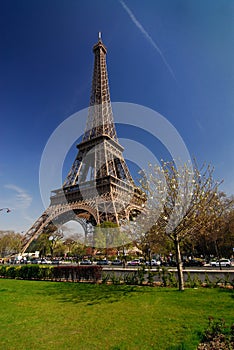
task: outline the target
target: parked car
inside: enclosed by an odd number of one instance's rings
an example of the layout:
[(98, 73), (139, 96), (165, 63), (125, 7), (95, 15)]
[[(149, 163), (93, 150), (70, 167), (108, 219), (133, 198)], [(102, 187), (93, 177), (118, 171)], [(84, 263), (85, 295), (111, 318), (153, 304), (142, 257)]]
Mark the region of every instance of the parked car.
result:
[(166, 261), (162, 261), (161, 265), (163, 266), (170, 267), (176, 267), (177, 266), (177, 262), (174, 260), (168, 260)]
[(28, 263), (33, 264), (41, 264), (41, 259), (33, 259), (29, 261), (28, 262)]
[(91, 261), (87, 259), (83, 260), (80, 262), (80, 265), (92, 265), (92, 261)]
[(117, 259), (113, 261), (112, 260), (112, 265), (119, 266), (121, 266), (123, 264), (121, 260)]
[(146, 265), (156, 266), (160, 266), (161, 265), (161, 261), (155, 259), (151, 259), (151, 265), (149, 261), (146, 261)]
[(41, 264), (52, 264), (51, 260), (46, 259), (42, 258), (44, 259), (41, 259)]
[(133, 260), (128, 262), (127, 265), (130, 266), (137, 266), (141, 265), (141, 261), (139, 259), (135, 259)]
[(21, 264), (26, 264), (30, 262), (26, 259), (22, 259), (18, 262)]
[(105, 260), (101, 260), (97, 261), (97, 265), (109, 265), (112, 263), (110, 261), (103, 259)]
[(54, 265), (59, 265), (60, 264), (60, 260), (56, 259), (54, 259), (50, 262)]
[(219, 259), (221, 260), (212, 261), (210, 262), (210, 266), (215, 267), (220, 267), (218, 266), (225, 267), (231, 267), (232, 265), (232, 263), (230, 259)]
[(44, 258), (40, 259), (39, 257), (38, 259), (34, 259), (27, 261), (27, 263), (34, 264), (52, 264), (52, 261), (50, 260), (48, 260)]
[(205, 262), (201, 260), (195, 259), (190, 259), (192, 260), (187, 260), (183, 262), (183, 266), (186, 267), (201, 267), (205, 265)]

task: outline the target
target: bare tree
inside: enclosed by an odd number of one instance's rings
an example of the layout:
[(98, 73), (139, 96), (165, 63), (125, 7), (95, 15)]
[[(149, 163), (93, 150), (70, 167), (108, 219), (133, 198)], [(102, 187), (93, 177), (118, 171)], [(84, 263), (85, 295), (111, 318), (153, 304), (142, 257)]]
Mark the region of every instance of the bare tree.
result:
[(222, 205), (218, 192), (219, 183), (213, 180), (213, 169), (209, 166), (203, 166), (200, 171), (196, 164), (185, 164), (176, 169), (174, 162), (162, 162), (162, 166), (149, 166), (148, 170), (143, 172), (141, 182), (142, 189), (147, 195), (147, 200), (144, 212), (140, 215), (140, 219), (137, 218), (134, 233), (137, 240), (141, 239), (150, 234), (151, 240), (157, 240), (157, 237), (168, 237), (173, 243), (176, 255), (178, 275), (179, 290), (184, 290), (184, 284), (183, 271), (180, 245), (188, 237), (192, 237), (200, 230), (204, 227), (214, 225), (219, 216), (219, 209)]

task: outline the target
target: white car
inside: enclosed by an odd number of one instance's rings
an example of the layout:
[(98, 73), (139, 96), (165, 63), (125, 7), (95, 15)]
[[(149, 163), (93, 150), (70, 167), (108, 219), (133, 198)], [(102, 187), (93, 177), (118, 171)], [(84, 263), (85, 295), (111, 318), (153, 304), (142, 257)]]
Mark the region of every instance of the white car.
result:
[[(151, 266), (160, 266), (161, 265), (161, 261), (153, 259), (151, 261)], [(150, 265), (149, 260), (148, 262), (147, 260), (146, 265)]]
[(217, 267), (221, 266), (222, 267), (230, 267), (232, 266), (232, 262), (228, 259), (219, 259), (221, 260), (212, 261), (210, 262), (210, 266)]
[(137, 266), (141, 265), (141, 261), (139, 259), (135, 259), (133, 260), (128, 262), (127, 265), (132, 266)]

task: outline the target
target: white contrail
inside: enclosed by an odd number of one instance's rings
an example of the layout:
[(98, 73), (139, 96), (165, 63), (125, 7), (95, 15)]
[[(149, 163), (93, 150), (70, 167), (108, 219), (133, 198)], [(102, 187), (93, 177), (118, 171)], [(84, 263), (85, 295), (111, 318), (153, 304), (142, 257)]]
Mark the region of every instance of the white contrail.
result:
[(161, 57), (164, 63), (175, 80), (176, 80), (175, 76), (172, 69), (166, 60), (162, 52), (158, 46), (148, 33), (141, 24), (136, 18), (135, 16), (125, 3), (123, 0), (119, 0), (119, 1), (125, 10), (128, 14), (130, 18), (136, 26), (141, 32), (152, 46), (154, 47)]

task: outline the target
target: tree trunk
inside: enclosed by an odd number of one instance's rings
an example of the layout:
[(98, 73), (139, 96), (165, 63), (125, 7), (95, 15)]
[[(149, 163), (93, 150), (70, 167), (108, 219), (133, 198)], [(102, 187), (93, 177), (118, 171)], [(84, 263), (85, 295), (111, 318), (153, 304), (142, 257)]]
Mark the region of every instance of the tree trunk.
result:
[(175, 237), (174, 242), (176, 254), (177, 270), (178, 276), (179, 290), (182, 291), (184, 290), (184, 285), (183, 268), (181, 258), (180, 248), (179, 241), (178, 237)]

